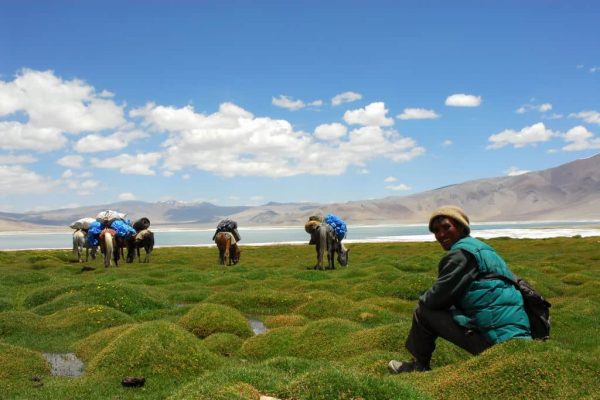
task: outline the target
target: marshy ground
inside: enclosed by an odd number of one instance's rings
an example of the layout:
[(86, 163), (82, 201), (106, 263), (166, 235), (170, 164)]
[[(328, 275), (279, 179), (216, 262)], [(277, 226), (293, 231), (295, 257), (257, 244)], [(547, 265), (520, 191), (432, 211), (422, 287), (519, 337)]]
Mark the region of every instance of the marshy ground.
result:
[[(307, 270), (316, 260), (313, 246), (242, 247), (241, 263), (230, 268), (218, 265), (216, 248), (156, 248), (151, 264), (122, 264), (117, 268), (103, 269), (100, 260), (79, 265), (69, 251), (34, 251), (0, 252), (0, 393), (2, 399), (258, 399), (261, 394), (286, 399), (598, 399), (597, 383), (600, 379), (600, 237), (533, 240), (486, 239), (507, 261), (514, 272), (530, 281), (552, 304), (552, 338), (546, 342), (511, 341), (494, 347), (475, 358), (440, 339), (432, 362), (433, 372), (389, 376), (386, 367), (388, 360), (409, 358), (403, 346), (417, 298), (434, 281), (442, 251), (436, 243), (350, 244), (350, 266), (330, 271)], [(83, 362), (83, 375), (56, 372), (48, 361), (50, 353)], [(145, 376), (145, 386), (125, 389), (120, 381), (127, 376)]]

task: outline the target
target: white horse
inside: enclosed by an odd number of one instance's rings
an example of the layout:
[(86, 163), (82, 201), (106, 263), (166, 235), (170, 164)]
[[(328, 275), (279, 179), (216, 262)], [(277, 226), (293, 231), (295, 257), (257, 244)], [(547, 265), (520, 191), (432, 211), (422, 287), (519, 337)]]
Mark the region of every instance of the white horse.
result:
[(96, 256), (97, 246), (91, 246), (86, 238), (86, 234), (83, 230), (77, 229), (73, 234), (73, 254), (77, 254), (78, 261), (81, 263), (83, 262), (83, 257), (82, 255), (84, 247), (86, 251), (86, 257), (85, 262), (89, 262), (90, 253), (93, 260)]
[(116, 246), (115, 238), (109, 229), (105, 229), (101, 232), (100, 239), (100, 243), (101, 251), (103, 254), (103, 260), (105, 268), (112, 266), (112, 261), (111, 257), (113, 257), (115, 265), (118, 267), (118, 250)]

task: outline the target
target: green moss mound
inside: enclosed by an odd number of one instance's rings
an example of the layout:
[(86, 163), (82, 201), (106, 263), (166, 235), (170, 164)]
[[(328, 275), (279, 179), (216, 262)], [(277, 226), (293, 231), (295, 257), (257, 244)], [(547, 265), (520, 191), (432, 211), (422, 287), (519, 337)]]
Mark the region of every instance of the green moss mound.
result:
[(122, 332), (91, 360), (88, 367), (89, 372), (119, 377), (126, 376), (143, 376), (148, 377), (162, 375), (173, 377), (197, 374), (219, 367), (220, 362), (219, 358), (211, 352), (194, 336), (176, 324), (160, 321), (156, 321), (135, 325)]
[(79, 358), (85, 361), (89, 361), (99, 353), (112, 341), (122, 333), (131, 328), (133, 324), (125, 324), (101, 330), (78, 341), (74, 345), (75, 352)]
[(7, 344), (0, 342), (0, 382), (15, 379), (21, 381), (30, 381), (32, 377), (48, 375), (50, 371), (46, 361), (41, 354), (24, 348)]
[(297, 293), (285, 291), (286, 292), (258, 287), (250, 289), (231, 291), (224, 291), (213, 294), (206, 299), (207, 302), (225, 304), (233, 307), (247, 314), (260, 315), (271, 315), (291, 312), (293, 308), (300, 304), (304, 301), (304, 296)]
[(47, 330), (60, 331), (76, 331), (80, 337), (86, 336), (92, 333), (110, 327), (134, 322), (132, 317), (124, 313), (107, 306), (101, 305), (80, 305), (61, 310), (43, 318), (43, 322)]
[(306, 324), (309, 320), (305, 317), (301, 315), (295, 314), (281, 314), (278, 315), (266, 317), (264, 322), (267, 327), (272, 328), (276, 328), (288, 326), (302, 326)]
[(230, 356), (236, 354), (239, 350), (243, 342), (243, 340), (238, 336), (234, 334), (230, 333), (215, 333), (203, 339), (203, 343), (206, 347), (206, 348), (215, 353), (219, 354), (223, 356)]
[(585, 356), (561, 349), (548, 343), (519, 340), (513, 340), (493, 347), (477, 357), (423, 374), (410, 374), (437, 399), (491, 399), (495, 398), (533, 400), (594, 398), (597, 394), (596, 388), (598, 375), (597, 360), (591, 356)]
[(340, 354), (353, 353), (350, 343), (346, 346), (345, 337), (361, 329), (360, 325), (351, 321), (335, 318), (331, 318), (312, 322), (302, 327), (287, 327), (270, 330), (264, 334), (258, 335), (245, 341), (240, 352), (243, 356), (253, 359), (262, 360), (277, 356), (294, 356), (318, 359), (325, 359), (332, 360), (339, 359)]
[(178, 323), (187, 330), (193, 333), (200, 338), (204, 338), (214, 333), (231, 333), (243, 338), (252, 336), (253, 332), (247, 319), (235, 308), (218, 304), (202, 303), (195, 306), (179, 319)]
[(346, 369), (323, 368), (308, 373), (292, 381), (286, 388), (286, 395), (293, 398), (310, 400), (333, 399), (342, 399), (346, 400), (361, 399), (393, 400), (402, 399), (408, 400), (429, 399), (432, 398), (407, 384), (398, 380), (383, 379)]
[(151, 296), (145, 291), (134, 286), (108, 283), (110, 284), (101, 284), (88, 285), (77, 288), (72, 288), (68, 291), (54, 298), (49, 302), (41, 305), (34, 308), (33, 311), (40, 314), (51, 314), (59, 310), (78, 305), (104, 305), (118, 310), (127, 314), (137, 314), (146, 310), (150, 310), (164, 307), (165, 305)]

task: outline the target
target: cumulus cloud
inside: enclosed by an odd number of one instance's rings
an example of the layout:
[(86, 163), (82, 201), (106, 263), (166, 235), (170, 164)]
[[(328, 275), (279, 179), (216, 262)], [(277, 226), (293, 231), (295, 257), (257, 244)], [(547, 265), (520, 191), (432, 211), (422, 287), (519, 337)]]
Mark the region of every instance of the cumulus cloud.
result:
[[(78, 79), (65, 80), (55, 75), (53, 71), (37, 71), (23, 68), (17, 75), (13, 81), (0, 81), (0, 117), (10, 117), (18, 113), (24, 114), (27, 118), (26, 124), (21, 122), (22, 130), (26, 130), (43, 140), (48, 138), (41, 136), (43, 132), (51, 131), (57, 139), (63, 133), (78, 133), (86, 131), (97, 131), (115, 128), (125, 123), (123, 112), (123, 107), (106, 98), (109, 92), (104, 92), (97, 93), (93, 87)], [(20, 121), (13, 119), (12, 124)], [(59, 143), (64, 146), (64, 139)], [(30, 148), (38, 150), (38, 146)]]
[(109, 151), (115, 151), (120, 150), (128, 146), (131, 141), (142, 138), (148, 137), (147, 133), (137, 130), (131, 131), (118, 131), (112, 134), (105, 136), (97, 134), (90, 134), (80, 139), (75, 143), (74, 148), (77, 151), (83, 153), (87, 153)]
[(125, 154), (121, 154), (117, 156), (103, 159), (93, 158), (92, 157), (91, 164), (97, 168), (110, 169), (116, 169), (123, 174), (146, 175), (155, 175), (155, 171), (152, 169), (162, 157), (159, 153), (140, 153), (135, 155)]
[(464, 94), (454, 94), (447, 97), (445, 103), (446, 106), (461, 107), (477, 107), (481, 105), (482, 100), (481, 96), (477, 96), (468, 94)]
[(338, 123), (334, 123), (330, 124), (324, 124), (320, 125), (316, 128), (314, 133), (316, 137), (322, 140), (335, 140), (340, 138), (346, 135), (347, 131), (347, 127), (345, 125)]
[(400, 114), (396, 117), (402, 120), (421, 119), (436, 119), (440, 117), (434, 110), (425, 109), (421, 108), (405, 108), (402, 114)]
[(582, 119), (583, 120), (588, 123), (593, 124), (600, 124), (600, 112), (593, 110), (587, 110), (589, 111), (584, 111), (577, 113), (573, 113), (569, 114), (569, 117)]
[(323, 104), (323, 100), (315, 100), (306, 104), (304, 101), (298, 99), (296, 100), (288, 96), (284, 95), (280, 95), (279, 97), (272, 97), (272, 104), (278, 107), (285, 108), (294, 111), (307, 107), (318, 107)]
[(365, 106), (367, 107), (346, 111), (343, 117), (346, 123), (352, 125), (375, 126), (390, 126), (394, 124), (393, 119), (386, 116), (388, 111), (383, 102), (375, 102)]
[(392, 176), (389, 176), (384, 179), (384, 182), (389, 183), (396, 182), (397, 180), (398, 179)]
[(486, 147), (492, 149), (496, 149), (501, 148), (507, 145), (511, 145), (516, 148), (520, 148), (530, 145), (535, 145), (540, 142), (545, 142), (558, 134), (546, 128), (543, 123), (537, 123), (535, 124), (524, 128), (517, 132), (511, 129), (507, 129), (497, 134), (492, 135), (487, 139), (492, 143)]
[(7, 154), (9, 155), (0, 155), (0, 164), (6, 165), (7, 164), (29, 164), (37, 162), (37, 158), (29, 154), (17, 155)]
[(47, 177), (42, 176), (32, 171), (25, 168), (21, 165), (14, 165), (10, 166), (6, 165), (0, 165), (0, 192), (2, 195), (34, 193), (45, 193), (50, 191), (57, 186), (57, 182)]
[(362, 99), (362, 95), (358, 93), (350, 91), (349, 91), (338, 94), (331, 99), (331, 103), (333, 106), (337, 106), (341, 104), (346, 103), (353, 102)]
[[(347, 128), (340, 124), (324, 124), (312, 134), (294, 130), (288, 121), (256, 116), (231, 103), (223, 103), (217, 112), (207, 115), (195, 112), (190, 106), (179, 109), (149, 104), (131, 113), (143, 119), (142, 123), (149, 129), (160, 130), (168, 133), (168, 137), (162, 144), (165, 150), (162, 170), (172, 172), (192, 167), (224, 176), (260, 176), (281, 177), (301, 174), (340, 175), (351, 165), (362, 167), (367, 160), (383, 157), (399, 162), (406, 161), (425, 153), (412, 138), (403, 137), (394, 131), (387, 131), (378, 126), (367, 126), (347, 133)], [(382, 108), (376, 116), (380, 119), (386, 115)], [(370, 110), (363, 110), (364, 115)]]
[(600, 148), (600, 138), (594, 137), (594, 134), (582, 126), (577, 126), (572, 128), (563, 135), (563, 139), (569, 143), (563, 147), (562, 150), (567, 151), (578, 151), (592, 149), (596, 149)]
[(61, 158), (56, 161), (56, 163), (62, 166), (69, 168), (80, 168), (84, 160), (85, 159), (81, 156), (77, 155), (69, 155)]
[(30, 124), (26, 124), (16, 121), (9, 121), (5, 122), (0, 122), (0, 146), (2, 149), (15, 150), (32, 150), (40, 152), (50, 152), (61, 148), (65, 146), (67, 141), (62, 132), (56, 128), (46, 127), (36, 127)]
[(447, 139), (442, 142), (442, 146), (447, 147), (452, 145), (454, 141)]
[(524, 174), (529, 172), (531, 171), (527, 170), (520, 169), (514, 166), (512, 166), (507, 170), (505, 172), (507, 176), (516, 176)]

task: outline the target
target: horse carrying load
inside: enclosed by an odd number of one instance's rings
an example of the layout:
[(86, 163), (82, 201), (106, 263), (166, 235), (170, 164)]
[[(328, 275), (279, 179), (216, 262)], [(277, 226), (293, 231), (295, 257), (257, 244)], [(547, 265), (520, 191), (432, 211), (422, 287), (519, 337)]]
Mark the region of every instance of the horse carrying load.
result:
[(236, 241), (240, 241), (242, 239), (241, 238), (237, 229), (238, 227), (237, 222), (233, 220), (227, 219), (225, 219), (220, 221), (216, 229), (216, 231), (212, 238), (213, 242), (216, 238), (216, 237), (219, 232), (227, 232), (232, 233)]
[(313, 269), (323, 269), (323, 256), (326, 252), (328, 262), (327, 269), (334, 269), (334, 254), (337, 253), (338, 262), (343, 266), (347, 266), (348, 260), (348, 251), (341, 242), (346, 237), (347, 229), (345, 222), (338, 217), (332, 214), (327, 214), (324, 219), (319, 216), (311, 216), (305, 225), (305, 231), (311, 235), (309, 244), (316, 246), (317, 258), (317, 262)]

